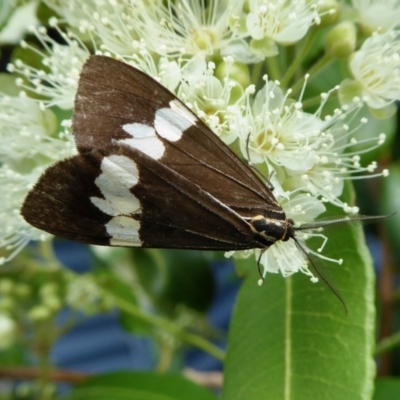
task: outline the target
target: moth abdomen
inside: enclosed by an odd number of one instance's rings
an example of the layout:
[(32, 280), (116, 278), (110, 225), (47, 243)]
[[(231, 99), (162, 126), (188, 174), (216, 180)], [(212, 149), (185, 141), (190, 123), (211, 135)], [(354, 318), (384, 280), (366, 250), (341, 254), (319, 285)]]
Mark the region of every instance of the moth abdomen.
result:
[(285, 219), (277, 219), (266, 217), (261, 215), (257, 215), (251, 219), (250, 223), (250, 227), (252, 231), (260, 236), (272, 244), (278, 241), (286, 241), (290, 238), (293, 238), (294, 236), (293, 220), (284, 218)]

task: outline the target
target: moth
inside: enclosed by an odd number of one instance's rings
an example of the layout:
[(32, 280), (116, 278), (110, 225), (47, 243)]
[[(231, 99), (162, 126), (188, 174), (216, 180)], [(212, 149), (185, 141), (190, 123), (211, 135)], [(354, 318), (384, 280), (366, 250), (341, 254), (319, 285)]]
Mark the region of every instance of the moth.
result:
[(297, 227), (292, 219), (288, 219), (273, 194), (272, 187), (258, 176), (251, 167), (236, 156), (202, 121), (173, 94), (149, 76), (134, 67), (105, 56), (91, 56), (84, 65), (79, 80), (72, 126), (78, 152), (75, 156), (57, 163), (46, 170), (25, 199), (21, 212), (27, 222), (40, 229), (61, 237), (85, 243), (110, 246), (220, 250), (267, 249), (278, 241), (294, 240), (313, 266), (311, 260), (295, 236), (298, 230), (321, 230), (324, 226), (345, 221), (352, 222), (362, 219), (381, 219), (381, 217), (356, 217), (327, 220)]

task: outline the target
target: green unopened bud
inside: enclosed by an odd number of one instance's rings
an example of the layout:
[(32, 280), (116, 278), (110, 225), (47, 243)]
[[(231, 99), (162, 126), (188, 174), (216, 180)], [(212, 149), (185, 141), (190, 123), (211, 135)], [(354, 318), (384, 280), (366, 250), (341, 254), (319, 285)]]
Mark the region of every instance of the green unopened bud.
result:
[(272, 38), (268, 38), (266, 37), (262, 39), (252, 39), (250, 43), (250, 46), (252, 50), (255, 54), (261, 55), (265, 57), (272, 57), (278, 54), (279, 52), (278, 48), (276, 44)]
[(28, 315), (32, 321), (38, 322), (41, 321), (48, 319), (51, 315), (51, 311), (48, 307), (44, 306), (37, 306), (33, 308), (28, 312)]
[(28, 285), (24, 283), (20, 283), (15, 286), (15, 294), (20, 298), (26, 298), (30, 296), (32, 292), (31, 287)]
[(227, 63), (223, 61), (219, 63), (217, 68), (215, 72), (215, 76), (221, 80), (223, 80), (227, 76), (232, 79), (238, 82), (242, 87), (248, 87), (251, 83), (250, 74), (248, 66), (242, 63), (237, 62), (231, 63)]
[(242, 8), (244, 10), (242, 11), (246, 13), (246, 14), (250, 12), (249, 0), (244, 0)]
[(51, 296), (47, 296), (44, 300), (43, 302), (45, 306), (47, 306), (51, 311), (55, 312), (60, 310), (62, 306), (61, 300), (60, 300), (58, 296), (53, 295)]
[(8, 296), (2, 296), (0, 300), (0, 313), (4, 313), (5, 312), (7, 313), (13, 311), (13, 310), (15, 306), (15, 301), (12, 297)]
[(52, 283), (47, 283), (43, 285), (42, 285), (39, 290), (39, 295), (40, 295), (42, 299), (44, 299), (49, 296), (54, 296), (52, 295), (57, 294), (58, 288), (58, 287), (56, 284)]
[(11, 279), (7, 278), (5, 278), (0, 280), (0, 294), (3, 295), (7, 295), (11, 294), (14, 288), (14, 283)]
[(242, 15), (230, 15), (228, 22), (230, 28), (234, 30), (237, 30), (238, 32), (245, 33), (247, 29), (246, 24), (246, 17), (245, 19), (246, 14), (242, 13)]
[(365, 23), (362, 22), (364, 21), (359, 21), (359, 26), (360, 34), (361, 38), (366, 39), (371, 36), (376, 32), (380, 30), (382, 28), (373, 25), (369, 25)]
[(46, 131), (49, 135), (50, 136), (54, 137), (57, 135), (58, 131), (58, 126), (57, 122), (58, 122), (57, 118), (55, 114), (52, 110), (48, 109), (44, 110), (46, 111), (42, 111), (42, 118), (43, 126)]
[(321, 17), (320, 16), (321, 19), (318, 25), (318, 27), (324, 28), (325, 27), (330, 26), (336, 23), (338, 20), (341, 13), (340, 5), (337, 1), (331, 0), (332, 1), (327, 0), (329, 1), (324, 1), (324, 3), (318, 8), (318, 12)]
[(341, 105), (348, 105), (353, 103), (356, 98), (360, 99), (362, 96), (362, 87), (357, 81), (349, 79), (346, 79), (341, 82), (340, 87), (338, 93), (338, 97)]
[(14, 343), (15, 339), (16, 325), (14, 321), (9, 317), (6, 315), (0, 315), (0, 349), (5, 349), (9, 347)]
[(356, 29), (354, 24), (346, 21), (341, 23), (336, 26), (327, 34), (326, 39), (326, 52), (330, 55), (335, 58), (345, 58), (349, 56), (354, 52), (356, 45)]

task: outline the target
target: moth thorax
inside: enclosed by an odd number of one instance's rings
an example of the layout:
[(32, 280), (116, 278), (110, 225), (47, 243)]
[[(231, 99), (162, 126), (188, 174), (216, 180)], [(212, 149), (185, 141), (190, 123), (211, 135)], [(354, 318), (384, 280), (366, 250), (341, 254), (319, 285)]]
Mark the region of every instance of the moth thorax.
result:
[(250, 224), (252, 231), (263, 237), (265, 239), (271, 242), (275, 242), (280, 240), (285, 241), (294, 236), (293, 220), (289, 219), (273, 219), (259, 215), (251, 218)]

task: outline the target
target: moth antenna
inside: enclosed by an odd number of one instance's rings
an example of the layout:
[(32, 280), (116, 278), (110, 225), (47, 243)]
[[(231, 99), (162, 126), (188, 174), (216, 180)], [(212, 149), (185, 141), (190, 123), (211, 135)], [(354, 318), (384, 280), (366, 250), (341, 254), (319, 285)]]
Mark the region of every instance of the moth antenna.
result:
[(336, 286), (335, 282), (334, 282), (332, 277), (329, 278), (323, 274), (320, 268), (316, 266), (309, 254), (306, 251), (296, 237), (292, 237), (297, 247), (306, 257), (312, 270), (325, 284), (329, 288), (342, 304), (345, 311), (346, 317), (348, 314), (348, 308), (344, 298), (340, 291)]
[(324, 218), (317, 220), (313, 222), (302, 225), (294, 228), (295, 231), (330, 231), (330, 232), (336, 229), (340, 229), (343, 225), (346, 226), (352, 227), (370, 224), (380, 222), (395, 215), (396, 213), (395, 211), (394, 213), (385, 215), (372, 216), (364, 215), (342, 216), (336, 216)]
[(246, 160), (249, 167), (262, 177), (264, 181), (266, 181), (268, 185), (268, 188), (272, 191), (274, 190), (274, 186), (271, 182), (271, 177), (273, 176), (274, 172), (275, 171), (272, 171), (268, 179), (259, 169), (252, 164), (250, 156), (249, 147), (250, 138), (251, 134), (250, 133), (247, 135), (246, 142), (246, 152), (247, 160)]

